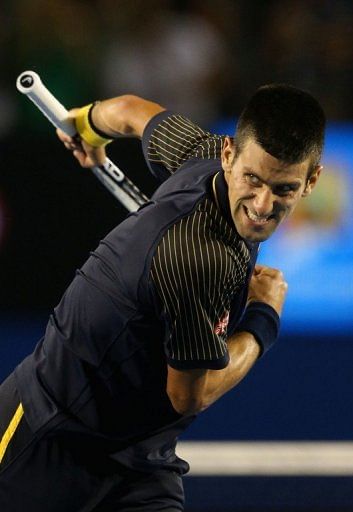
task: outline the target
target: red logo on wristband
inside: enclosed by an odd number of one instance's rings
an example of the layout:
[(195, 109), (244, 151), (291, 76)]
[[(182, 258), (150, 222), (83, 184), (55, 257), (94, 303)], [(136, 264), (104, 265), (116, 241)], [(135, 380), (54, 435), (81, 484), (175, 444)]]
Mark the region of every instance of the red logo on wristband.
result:
[(218, 335), (222, 335), (226, 334), (227, 328), (229, 321), (229, 311), (226, 311), (223, 316), (216, 324), (214, 328), (214, 333)]

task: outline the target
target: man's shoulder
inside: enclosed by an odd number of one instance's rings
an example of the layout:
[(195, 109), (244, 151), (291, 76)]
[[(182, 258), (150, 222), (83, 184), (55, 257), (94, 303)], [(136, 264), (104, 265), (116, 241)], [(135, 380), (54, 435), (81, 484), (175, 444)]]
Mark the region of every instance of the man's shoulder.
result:
[(209, 197), (205, 197), (191, 213), (181, 218), (171, 225), (164, 233), (156, 249), (153, 264), (155, 270), (174, 272), (182, 270), (196, 277), (201, 275), (204, 280), (225, 279), (234, 271), (234, 265), (241, 263), (245, 273), (249, 258), (249, 254), (244, 243), (234, 229), (229, 226), (218, 210), (215, 204)]
[(207, 160), (214, 160), (220, 158), (224, 139), (224, 136), (213, 134), (208, 131), (203, 129), (193, 122), (182, 115), (174, 113), (170, 111), (164, 111), (155, 116), (147, 126), (143, 135), (143, 151), (147, 162), (152, 172), (162, 181), (182, 167), (188, 160), (196, 158)]

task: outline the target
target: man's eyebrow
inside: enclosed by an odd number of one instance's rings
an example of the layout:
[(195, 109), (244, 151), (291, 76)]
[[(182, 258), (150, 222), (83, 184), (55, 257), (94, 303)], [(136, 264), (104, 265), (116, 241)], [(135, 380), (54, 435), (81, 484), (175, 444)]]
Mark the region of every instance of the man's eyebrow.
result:
[(252, 173), (256, 174), (256, 171), (250, 167), (245, 165), (243, 168), (245, 168), (243, 169), (249, 172), (253, 172)]
[(273, 188), (276, 188), (286, 186), (290, 187), (292, 190), (296, 190), (300, 188), (301, 185), (302, 184), (297, 181), (292, 181), (294, 182), (278, 182), (274, 184), (273, 183)]
[(262, 182), (263, 181), (262, 179), (257, 172), (253, 169), (247, 166), (244, 166), (243, 169), (247, 172), (252, 174), (259, 178)]
[[(292, 180), (294, 181), (284, 181), (273, 183), (273, 187), (283, 186), (287, 186), (291, 187), (295, 189), (299, 188), (301, 185), (301, 181), (297, 179)], [(266, 180), (264, 180), (255, 170), (250, 167), (244, 165), (243, 169), (247, 172), (252, 174), (257, 177), (261, 181), (266, 184)], [(282, 170), (280, 169), (274, 169), (275, 171), (279, 172)]]
[[(245, 171), (249, 172), (258, 176), (258, 172), (252, 168), (246, 165), (244, 165), (243, 168)], [(284, 168), (273, 168), (275, 167), (271, 168), (271, 171), (274, 171), (278, 173), (285, 173), (286, 171), (286, 169)]]

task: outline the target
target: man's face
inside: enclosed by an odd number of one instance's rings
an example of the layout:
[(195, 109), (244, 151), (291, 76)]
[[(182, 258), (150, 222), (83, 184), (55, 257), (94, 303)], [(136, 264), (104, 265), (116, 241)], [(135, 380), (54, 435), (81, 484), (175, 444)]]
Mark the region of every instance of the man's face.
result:
[(318, 166), (309, 178), (307, 177), (310, 162), (310, 158), (298, 164), (285, 164), (264, 151), (253, 139), (249, 138), (240, 154), (236, 157), (234, 146), (229, 138), (226, 138), (222, 153), (222, 166), (225, 172), (225, 176), (228, 186), (228, 196), (233, 220), (238, 233), (244, 239), (251, 242), (261, 242), (269, 238), (281, 222), (292, 213), (300, 198), (310, 194), (317, 181), (322, 168)]

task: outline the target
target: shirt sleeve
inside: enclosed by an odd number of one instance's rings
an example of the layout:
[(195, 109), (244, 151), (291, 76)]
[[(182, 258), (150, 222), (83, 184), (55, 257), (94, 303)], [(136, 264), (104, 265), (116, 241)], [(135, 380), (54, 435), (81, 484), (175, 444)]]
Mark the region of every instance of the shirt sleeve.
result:
[(152, 281), (162, 302), (166, 320), (166, 333), (165, 348), (168, 364), (173, 367), (181, 369), (203, 368), (220, 369), (227, 366), (229, 359), (226, 341), (231, 292), (228, 284), (234, 283), (234, 264), (225, 247), (221, 242), (204, 238), (205, 228), (197, 215), (183, 219), (169, 229), (162, 239), (153, 258), (151, 270)]
[(185, 117), (168, 111), (163, 111), (151, 119), (144, 131), (142, 142), (144, 155), (148, 165), (153, 174), (159, 179), (163, 181), (180, 168), (184, 163), (193, 158), (208, 159), (215, 159), (220, 158), (224, 137), (219, 135), (212, 134), (204, 130)]

